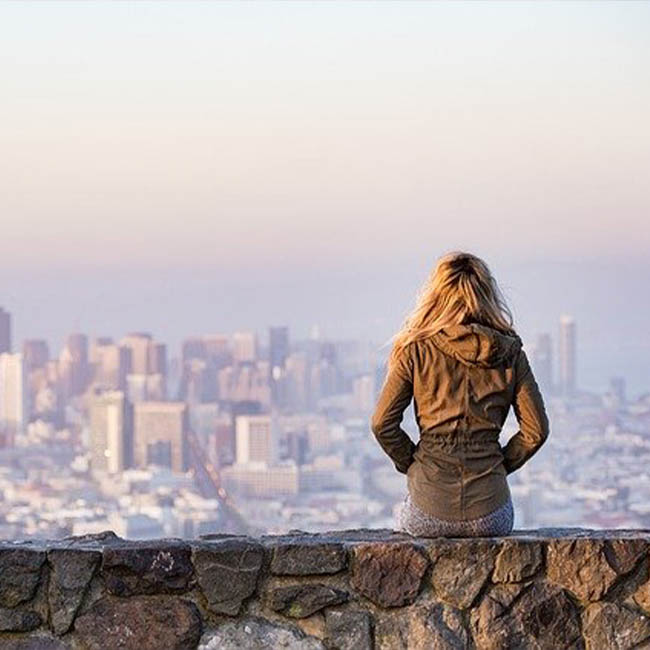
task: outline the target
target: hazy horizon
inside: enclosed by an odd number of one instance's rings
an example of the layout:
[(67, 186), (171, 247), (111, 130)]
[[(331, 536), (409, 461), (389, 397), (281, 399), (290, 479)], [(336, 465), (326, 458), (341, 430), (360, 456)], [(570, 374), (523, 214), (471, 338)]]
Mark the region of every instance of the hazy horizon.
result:
[(647, 287), (650, 275), (650, 195), (650, 64), (650, 4), (630, 2), (276, 3), (20, 3), (0, 5), (0, 73), (5, 91), (0, 110), (0, 217), (1, 221), (0, 304), (14, 315), (16, 348), (25, 337), (47, 337), (56, 351), (67, 331), (118, 336), (129, 330), (149, 329), (174, 352), (183, 336), (288, 323), (297, 337), (318, 323), (326, 336), (366, 337), (379, 343), (393, 334), (438, 255), (452, 249), (467, 249), (486, 258), (502, 286), (525, 339), (548, 330), (556, 339), (559, 314), (572, 313), (578, 325), (578, 384), (602, 388), (610, 375), (626, 375), (631, 392), (646, 391), (649, 362)]

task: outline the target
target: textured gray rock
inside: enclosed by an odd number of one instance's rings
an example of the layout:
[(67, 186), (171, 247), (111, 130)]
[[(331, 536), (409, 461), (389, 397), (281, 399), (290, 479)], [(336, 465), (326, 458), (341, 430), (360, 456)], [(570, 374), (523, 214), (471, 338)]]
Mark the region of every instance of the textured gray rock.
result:
[(351, 610), (341, 611), (330, 610), (326, 615), (326, 629), (327, 633), (326, 646), (331, 650), (373, 650), (373, 634), (372, 617), (368, 612)]
[(198, 582), (212, 612), (222, 614), (237, 615), (244, 600), (253, 595), (257, 587), (257, 582), (264, 556), (262, 545), (246, 538), (233, 538), (203, 543), (192, 548), (192, 559), (196, 572)]
[(187, 590), (193, 573), (190, 548), (188, 544), (161, 540), (148, 542), (131, 542), (111, 545), (104, 549), (101, 570), (108, 591), (116, 595), (123, 596), (146, 594), (182, 592)]
[(63, 634), (70, 628), (93, 575), (101, 560), (101, 552), (71, 548), (50, 549), (47, 555), (50, 572), (48, 591), (48, 596), (51, 624), (55, 634)]
[(421, 589), (422, 581), (429, 564), (424, 554), (412, 544), (404, 543), (373, 543), (359, 545), (354, 548), (354, 559), (352, 565), (352, 585), (360, 593), (376, 604), (383, 607), (401, 607), (413, 602)]
[(153, 596), (135, 596), (124, 598), (109, 596), (99, 600), (85, 613), (77, 617), (74, 628), (83, 648), (90, 650), (186, 650), (196, 647), (200, 639), (202, 630), (202, 622), (200, 614), (195, 604), (179, 597), (172, 598), (160, 595)]
[(447, 540), (441, 540), (428, 548), (433, 565), (432, 572), (432, 582), (434, 590), (439, 599), (461, 609), (470, 607), (486, 582), (491, 574), (494, 567), (498, 548), (494, 543), (487, 540), (473, 539), (466, 539), (461, 541)]
[(293, 618), (305, 618), (326, 607), (340, 604), (348, 601), (348, 593), (323, 584), (309, 583), (307, 584), (299, 584), (274, 588), (269, 595), (269, 607), (273, 610)]
[(20, 608), (8, 608), (0, 607), (0, 631), (7, 632), (23, 632), (33, 630), (40, 626), (42, 619), (38, 612)]
[(518, 650), (524, 648), (559, 648), (577, 650), (584, 647), (580, 632), (579, 618), (576, 609), (560, 587), (540, 581), (529, 584), (497, 585), (484, 595), (478, 607), (471, 611), (470, 620), (474, 642), (478, 650)]
[(12, 607), (31, 600), (41, 579), (42, 568), (46, 560), (46, 552), (42, 549), (21, 548), (2, 546), (0, 550), (0, 606), (7, 607)]
[(549, 580), (571, 591), (578, 598), (583, 601), (595, 601), (600, 599), (608, 590), (617, 578), (617, 573), (608, 563), (605, 552), (605, 541), (597, 539), (568, 539), (549, 542), (547, 549), (547, 576)]
[(259, 618), (248, 618), (243, 620), (234, 622), (228, 622), (219, 626), (215, 630), (206, 631), (199, 642), (198, 650), (280, 650), (284, 649), (301, 650), (325, 650), (324, 644), (318, 639), (304, 635), (301, 631), (293, 627), (275, 624)]
[(650, 618), (609, 602), (590, 603), (582, 613), (582, 624), (587, 650), (627, 650), (637, 647), (640, 643), (650, 640)]
[(273, 575), (303, 575), (334, 574), (345, 569), (347, 562), (347, 554), (343, 544), (334, 542), (330, 543), (297, 540), (299, 541), (275, 544), (272, 548), (270, 569)]
[(625, 574), (631, 571), (642, 557), (647, 554), (649, 546), (648, 541), (641, 539), (619, 539), (617, 540), (607, 540), (605, 547), (605, 554), (611, 567), (619, 574)]
[(494, 571), (492, 575), (493, 582), (519, 582), (535, 575), (542, 565), (542, 549), (540, 543), (535, 541), (505, 540), (496, 558)]
[(2, 638), (0, 641), (0, 647), (4, 650), (71, 650), (71, 646), (63, 640), (39, 634), (32, 635), (34, 636), (19, 638)]

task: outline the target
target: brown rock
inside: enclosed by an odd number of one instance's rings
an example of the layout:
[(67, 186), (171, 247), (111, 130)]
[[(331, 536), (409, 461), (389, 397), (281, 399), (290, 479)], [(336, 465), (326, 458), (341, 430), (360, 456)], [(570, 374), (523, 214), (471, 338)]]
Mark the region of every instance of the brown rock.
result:
[(399, 607), (412, 603), (419, 593), (424, 575), (428, 567), (429, 563), (424, 554), (413, 545), (402, 543), (372, 543), (355, 546), (351, 581), (354, 588), (373, 602), (383, 607)]
[(470, 620), (475, 647), (479, 650), (518, 650), (524, 648), (554, 649), (559, 648), (577, 650), (584, 647), (580, 634), (578, 615), (573, 604), (560, 587), (543, 582), (534, 582), (527, 585), (498, 585), (490, 590), (482, 599), (478, 607), (471, 611)]
[(41, 569), (46, 559), (46, 551), (40, 550), (23, 548), (1, 547), (0, 552), (0, 606), (13, 607), (21, 603), (27, 602), (33, 598), (41, 578)]
[(648, 547), (648, 541), (641, 539), (618, 539), (606, 541), (605, 554), (612, 568), (619, 574), (624, 574), (629, 572), (633, 569), (640, 558), (647, 553)]
[(317, 543), (305, 541), (286, 542), (273, 546), (270, 569), (274, 575), (301, 575), (334, 574), (344, 569), (347, 563), (347, 555), (344, 545), (340, 543)]
[(583, 634), (586, 641), (587, 650), (627, 650), (637, 646), (644, 641), (650, 640), (650, 618), (631, 611), (614, 603), (603, 602), (601, 603), (591, 603), (582, 613)]
[(51, 625), (56, 634), (64, 634), (70, 627), (94, 573), (101, 560), (101, 553), (97, 551), (84, 550), (69, 548), (50, 549), (47, 556), (50, 572), (48, 591)]
[(305, 618), (326, 607), (340, 604), (348, 600), (348, 593), (322, 584), (309, 583), (276, 588), (272, 590), (269, 600), (270, 608), (292, 618)]
[(234, 538), (202, 543), (193, 548), (192, 558), (198, 582), (212, 612), (237, 616), (244, 600), (252, 595), (256, 591), (258, 577), (263, 561), (263, 548), (259, 543), (243, 538)]
[(75, 620), (74, 627), (82, 646), (90, 650), (186, 650), (196, 647), (201, 636), (202, 622), (198, 609), (193, 603), (178, 597), (158, 596), (134, 596), (124, 599), (110, 596), (100, 599), (86, 612)]
[(547, 576), (549, 580), (571, 591), (582, 601), (595, 601), (600, 599), (612, 585), (618, 575), (607, 561), (605, 553), (605, 541), (598, 539), (581, 538), (579, 539), (566, 539), (549, 541), (547, 548)]
[(503, 582), (519, 582), (533, 576), (540, 569), (542, 562), (542, 550), (538, 541), (523, 541), (505, 540), (496, 558), (492, 581), (496, 583)]
[(636, 591), (632, 594), (632, 598), (635, 603), (641, 608), (650, 614), (650, 581), (646, 581), (638, 587)]
[(436, 603), (426, 606), (412, 607), (409, 612), (409, 650), (428, 650), (434, 648), (438, 650), (467, 650), (470, 646), (470, 637), (464, 625), (461, 613), (454, 608), (444, 603)]
[(101, 571), (109, 592), (121, 596), (127, 596), (139, 594), (176, 593), (187, 590), (192, 575), (191, 552), (188, 544), (155, 540), (154, 541), (138, 542), (132, 541), (120, 544), (112, 544), (104, 549)]
[(435, 592), (440, 599), (454, 606), (462, 609), (470, 607), (493, 570), (498, 549), (493, 542), (475, 539), (458, 541), (442, 539), (428, 549), (433, 563), (432, 576), (432, 582)]

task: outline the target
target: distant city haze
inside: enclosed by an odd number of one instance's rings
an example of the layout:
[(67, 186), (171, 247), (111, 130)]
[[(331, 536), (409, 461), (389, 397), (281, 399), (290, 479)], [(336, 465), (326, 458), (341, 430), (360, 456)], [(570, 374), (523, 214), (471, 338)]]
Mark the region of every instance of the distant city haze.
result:
[(650, 249), (650, 38), (650, 3), (491, 3), (281, 2), (267, 3), (20, 3), (0, 6), (0, 304), (14, 316), (14, 348), (25, 338), (48, 338), (55, 353), (72, 330), (119, 338), (129, 331), (150, 331), (175, 354), (184, 337), (286, 324), (297, 339), (317, 324), (325, 336), (362, 338), (383, 344), (399, 325), (438, 256), (451, 249), (470, 250), (486, 259), (503, 288), (525, 343), (546, 330), (556, 337), (559, 315), (569, 312), (577, 323), (578, 384), (586, 389), (603, 390), (611, 375), (625, 376), (631, 396), (648, 390)]

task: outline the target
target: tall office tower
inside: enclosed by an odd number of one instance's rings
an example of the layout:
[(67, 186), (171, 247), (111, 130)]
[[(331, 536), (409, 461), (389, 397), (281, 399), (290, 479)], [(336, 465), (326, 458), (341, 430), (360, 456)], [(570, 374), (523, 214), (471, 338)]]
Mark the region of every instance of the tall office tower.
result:
[(152, 344), (152, 334), (141, 332), (137, 332), (126, 335), (119, 344), (129, 349), (131, 353), (131, 365), (129, 369), (129, 374), (148, 374), (150, 366), (150, 348)]
[(274, 419), (269, 413), (260, 415), (240, 415), (235, 418), (236, 460), (237, 464), (255, 464), (269, 466), (275, 465), (279, 457), (278, 440)]
[(188, 362), (194, 359), (205, 359), (205, 348), (203, 339), (199, 337), (193, 337), (184, 340), (182, 343), (181, 352), (183, 363)]
[(79, 333), (68, 335), (66, 346), (68, 352), (69, 368), (70, 373), (69, 380), (70, 395), (78, 395), (84, 392), (88, 384), (89, 377), (88, 354), (88, 340), (86, 335)]
[(289, 332), (288, 327), (284, 326), (269, 328), (269, 381), (271, 388), (271, 395), (272, 403), (277, 406), (285, 406), (287, 402), (286, 360), (289, 355)]
[(96, 471), (114, 473), (120, 472), (133, 465), (133, 408), (122, 391), (110, 391), (104, 392), (98, 391), (93, 395), (90, 412), (91, 462), (91, 470)]
[(559, 384), (560, 394), (564, 397), (570, 397), (575, 395), (576, 391), (576, 326), (575, 321), (570, 315), (562, 315), (560, 319), (559, 332)]
[(90, 351), (90, 357), (92, 368), (93, 380), (95, 384), (105, 389), (125, 391), (127, 383), (126, 379), (130, 365), (130, 349), (116, 344), (109, 338), (103, 337), (95, 340)]
[(23, 354), (16, 354), (2, 353), (0, 357), (0, 446), (8, 446), (13, 445), (16, 433), (22, 432), (28, 417), (26, 376)]
[(187, 406), (181, 402), (142, 402), (134, 405), (134, 462), (136, 467), (145, 467), (150, 464), (168, 466), (176, 473), (184, 473), (189, 467), (189, 447), (187, 436), (189, 425)]
[(353, 380), (353, 405), (357, 412), (362, 413), (368, 413), (372, 410), (374, 403), (375, 388), (374, 383), (374, 376), (371, 374), (363, 374)]
[(542, 333), (537, 338), (536, 344), (531, 355), (531, 363), (541, 391), (546, 394), (553, 394), (554, 390), (553, 379), (553, 365), (552, 342), (550, 334), (546, 333)]
[(11, 353), (11, 314), (0, 307), (0, 354), (5, 353)]
[(47, 341), (39, 339), (30, 339), (23, 342), (23, 354), (25, 365), (28, 371), (45, 367), (50, 359), (49, 354), (49, 349)]
[(253, 332), (235, 332), (232, 336), (232, 350), (233, 360), (236, 362), (251, 362), (256, 360), (257, 356), (257, 335)]

